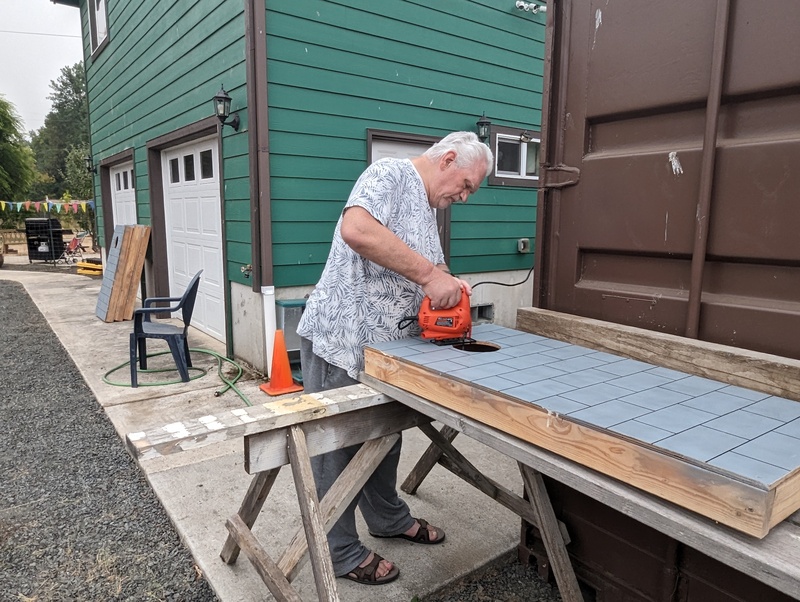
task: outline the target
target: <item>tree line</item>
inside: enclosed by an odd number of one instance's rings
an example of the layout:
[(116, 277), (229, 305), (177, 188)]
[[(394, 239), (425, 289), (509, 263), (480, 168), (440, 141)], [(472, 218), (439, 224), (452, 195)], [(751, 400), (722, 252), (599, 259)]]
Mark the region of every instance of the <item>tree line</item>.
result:
[[(53, 104), (41, 128), (29, 132), (26, 139), (21, 121), (13, 104), (0, 95), (0, 200), (15, 202), (31, 200), (84, 200), (93, 198), (93, 176), (86, 170), (84, 158), (90, 154), (88, 112), (85, 72), (81, 63), (62, 68), (58, 78), (50, 82), (51, 94), (47, 97)], [(13, 228), (22, 226), (26, 217), (42, 217), (33, 211), (12, 211), (8, 208), (0, 211), (0, 228)], [(75, 220), (78, 228), (94, 233), (94, 210), (67, 217)]]

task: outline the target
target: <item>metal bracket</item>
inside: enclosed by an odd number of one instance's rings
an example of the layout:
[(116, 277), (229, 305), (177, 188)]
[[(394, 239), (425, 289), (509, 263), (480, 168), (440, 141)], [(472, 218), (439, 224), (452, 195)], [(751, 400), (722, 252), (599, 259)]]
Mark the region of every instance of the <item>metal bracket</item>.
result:
[(562, 164), (552, 166), (544, 166), (543, 171), (543, 178), (540, 185), (541, 188), (550, 189), (558, 189), (578, 184), (580, 177), (580, 169)]

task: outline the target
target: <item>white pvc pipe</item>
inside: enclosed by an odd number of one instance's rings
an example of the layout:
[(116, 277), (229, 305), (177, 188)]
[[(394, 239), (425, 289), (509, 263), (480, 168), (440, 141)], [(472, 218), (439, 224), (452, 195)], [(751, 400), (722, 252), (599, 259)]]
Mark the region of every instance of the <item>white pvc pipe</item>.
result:
[(266, 369), (268, 376), (271, 376), (272, 363), (272, 359), (274, 351), (274, 343), (276, 327), (275, 296), (275, 286), (262, 286), (261, 289), (264, 320), (265, 346), (266, 354)]

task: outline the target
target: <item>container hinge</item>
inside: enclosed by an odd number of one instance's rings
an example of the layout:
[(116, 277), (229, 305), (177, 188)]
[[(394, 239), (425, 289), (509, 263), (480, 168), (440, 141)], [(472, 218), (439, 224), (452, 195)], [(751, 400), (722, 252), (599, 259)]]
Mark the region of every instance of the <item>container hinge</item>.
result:
[(558, 189), (575, 185), (579, 182), (580, 172), (578, 168), (560, 164), (553, 166), (545, 166), (543, 171), (544, 175), (543, 180), (540, 185), (541, 188)]

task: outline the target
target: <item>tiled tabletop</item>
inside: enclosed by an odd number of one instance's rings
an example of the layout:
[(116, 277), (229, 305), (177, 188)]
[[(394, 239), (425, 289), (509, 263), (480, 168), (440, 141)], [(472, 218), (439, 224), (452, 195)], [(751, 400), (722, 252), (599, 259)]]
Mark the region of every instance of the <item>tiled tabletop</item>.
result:
[(491, 352), (470, 352), (448, 347), (440, 347), (416, 337), (372, 345), (376, 349), (429, 369), (440, 372), (600, 428), (630, 437), (768, 485), (800, 467), (800, 402), (773, 396), (567, 343), (487, 323), (473, 328), (472, 337), (480, 342), (496, 343), (501, 348)]

